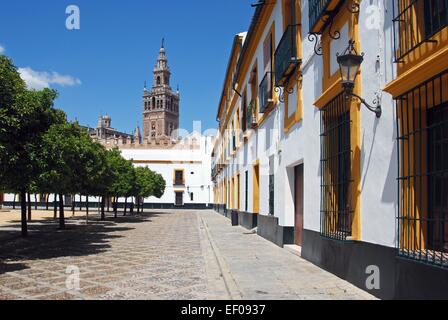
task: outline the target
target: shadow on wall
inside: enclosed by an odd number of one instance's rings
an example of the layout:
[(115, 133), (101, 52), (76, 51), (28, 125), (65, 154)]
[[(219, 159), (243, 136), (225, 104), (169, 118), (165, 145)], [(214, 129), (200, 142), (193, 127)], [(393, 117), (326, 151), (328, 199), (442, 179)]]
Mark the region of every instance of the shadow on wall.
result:
[[(375, 119), (373, 131), (373, 137), (368, 156), (366, 168), (363, 177), (362, 176), (361, 193), (364, 189), (365, 183), (366, 183), (369, 171), (371, 160), (373, 149), (374, 148), (377, 134), (377, 130), (379, 122), (379, 119)], [(361, 168), (364, 168), (365, 163), (366, 159), (365, 142), (365, 131), (363, 134), (361, 154)]]

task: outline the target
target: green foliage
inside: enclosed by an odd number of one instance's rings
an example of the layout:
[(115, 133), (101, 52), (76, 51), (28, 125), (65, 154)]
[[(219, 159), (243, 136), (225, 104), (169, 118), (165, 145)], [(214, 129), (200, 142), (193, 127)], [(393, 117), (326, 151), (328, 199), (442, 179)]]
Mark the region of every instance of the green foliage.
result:
[(28, 188), (37, 177), (39, 173), (38, 157), (42, 144), (42, 136), (52, 124), (65, 122), (65, 115), (62, 111), (53, 109), (53, 102), (57, 96), (57, 91), (46, 89), (41, 91), (27, 90), (16, 69), (8, 58), (1, 56), (0, 61), (0, 173), (0, 180), (7, 190), (19, 190)]
[(54, 101), (57, 97), (57, 92), (50, 89), (44, 89), (40, 91), (28, 90), (11, 60), (4, 56), (0, 56), (0, 190), (13, 192), (52, 193), (63, 195), (75, 194), (108, 197), (114, 196), (146, 198), (152, 196), (160, 198), (164, 194), (166, 185), (163, 177), (147, 168), (134, 168), (132, 161), (125, 160), (118, 149), (107, 150), (101, 145), (93, 141), (85, 130), (76, 123), (67, 123), (65, 112), (53, 108)]
[(153, 196), (158, 198), (162, 197), (165, 191), (166, 183), (162, 176), (152, 171), (146, 167), (139, 167), (135, 169), (136, 175), (136, 191), (135, 196), (146, 198)]
[(121, 154), (120, 150), (115, 148), (111, 150), (107, 151), (107, 161), (113, 174), (114, 180), (110, 186), (108, 192), (109, 195), (113, 196), (126, 197), (130, 197), (135, 190), (134, 183), (135, 179), (135, 175), (133, 166), (132, 162), (124, 159)]

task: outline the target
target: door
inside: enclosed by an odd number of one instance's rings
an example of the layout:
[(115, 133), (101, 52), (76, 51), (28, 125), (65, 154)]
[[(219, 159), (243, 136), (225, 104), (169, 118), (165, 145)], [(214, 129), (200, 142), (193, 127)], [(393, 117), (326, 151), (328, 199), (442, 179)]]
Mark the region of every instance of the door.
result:
[(255, 165), (253, 171), (253, 213), (255, 214), (259, 214), (260, 203), (259, 192), (259, 165)]
[(183, 192), (176, 192), (175, 195), (175, 205), (178, 206), (182, 206), (183, 204)]
[(304, 199), (304, 164), (295, 167), (295, 195), (294, 199), (295, 207), (295, 245), (302, 246), (303, 223), (304, 211), (303, 201)]

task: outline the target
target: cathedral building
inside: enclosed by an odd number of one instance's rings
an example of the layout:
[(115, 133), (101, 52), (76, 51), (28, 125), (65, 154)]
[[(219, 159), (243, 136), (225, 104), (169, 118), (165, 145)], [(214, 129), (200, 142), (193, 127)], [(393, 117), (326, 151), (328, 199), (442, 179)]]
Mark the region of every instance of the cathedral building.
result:
[(150, 208), (169, 208), (173, 207), (194, 208), (206, 208), (213, 202), (213, 194), (211, 178), (211, 154), (213, 147), (213, 138), (203, 136), (198, 131), (182, 137), (179, 136), (180, 96), (179, 90), (173, 90), (170, 83), (171, 73), (163, 41), (152, 74), (152, 84), (151, 89), (144, 85), (142, 104), (143, 130), (137, 127), (132, 135), (123, 133), (111, 127), (111, 117), (101, 115), (97, 128), (89, 130), (91, 137), (108, 148), (118, 147), (126, 159), (132, 160), (135, 166), (145, 166), (162, 175), (166, 182), (166, 191), (161, 199), (151, 198), (146, 200), (146, 206)]
[(177, 132), (179, 128), (179, 109), (180, 95), (178, 89), (175, 93), (170, 86), (170, 79), (171, 73), (165, 51), (164, 45), (162, 44), (156, 64), (153, 71), (153, 83), (152, 87), (149, 91), (145, 86), (143, 96), (143, 141), (153, 142), (157, 140), (172, 140), (176, 141), (178, 139)]

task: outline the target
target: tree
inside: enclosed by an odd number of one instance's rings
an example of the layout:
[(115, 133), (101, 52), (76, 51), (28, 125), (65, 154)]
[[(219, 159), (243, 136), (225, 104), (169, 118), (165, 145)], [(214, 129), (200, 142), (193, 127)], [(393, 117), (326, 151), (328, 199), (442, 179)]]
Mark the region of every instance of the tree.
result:
[(65, 226), (63, 195), (75, 194), (85, 186), (83, 180), (88, 174), (87, 170), (92, 167), (86, 166), (86, 162), (90, 162), (93, 157), (91, 148), (92, 142), (87, 132), (83, 130), (76, 124), (67, 124), (58, 124), (51, 127), (43, 137), (44, 144), (41, 151), (40, 158), (41, 172), (40, 179), (53, 186), (53, 191), (59, 195), (60, 228), (64, 230)]
[[(135, 169), (136, 183), (136, 188), (135, 197), (139, 199), (137, 200), (138, 208), (137, 206), (138, 213), (140, 210), (140, 203), (144, 206), (144, 199), (153, 196), (160, 198), (162, 197), (165, 191), (166, 183), (162, 176), (152, 171), (146, 167), (139, 167)], [(141, 197), (142, 201), (139, 201)]]
[[(123, 158), (119, 149), (115, 148), (107, 152), (109, 153), (107, 155), (108, 162), (113, 173), (114, 179), (110, 187), (109, 192), (110, 195), (115, 197), (114, 206), (114, 212), (115, 218), (117, 217), (118, 205), (117, 201), (119, 197), (127, 197), (132, 194), (133, 188), (133, 184), (132, 180), (135, 179), (133, 174), (134, 172), (133, 166), (131, 161), (128, 161)], [(126, 202), (125, 204), (125, 216), (126, 214)]]
[(28, 189), (39, 173), (38, 155), (42, 146), (42, 137), (51, 125), (63, 121), (63, 113), (53, 108), (53, 103), (57, 95), (56, 91), (48, 89), (40, 91), (33, 91), (27, 90), (25, 85), (12, 61), (4, 56), (0, 56), (0, 180), (3, 187), (9, 190), (18, 190), (21, 196), (22, 228), (22, 236), (27, 236), (26, 195)]
[[(91, 143), (86, 143), (87, 147), (85, 157), (84, 169), (79, 177), (81, 181), (80, 191), (80, 195), (85, 194), (86, 198), (87, 217), (88, 219), (89, 206), (88, 199), (89, 195), (98, 196), (104, 198), (110, 195), (110, 187), (116, 177), (111, 167), (108, 157), (109, 152), (105, 150), (103, 146), (98, 143), (94, 142), (89, 139)], [(101, 219), (105, 220), (104, 211), (104, 207), (102, 208)]]

